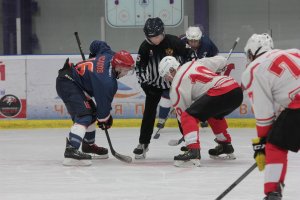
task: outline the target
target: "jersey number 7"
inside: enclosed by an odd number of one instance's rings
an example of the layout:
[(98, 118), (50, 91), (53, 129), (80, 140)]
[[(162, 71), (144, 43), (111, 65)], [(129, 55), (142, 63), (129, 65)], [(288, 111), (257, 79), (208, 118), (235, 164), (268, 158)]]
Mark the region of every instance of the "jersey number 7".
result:
[(286, 55), (282, 55), (280, 56), (274, 60), (272, 64), (269, 69), (272, 73), (279, 77), (280, 77), (285, 70), (286, 69), (288, 69), (290, 72), (295, 78), (296, 79), (300, 77), (300, 66), (299, 66), (287, 56)]

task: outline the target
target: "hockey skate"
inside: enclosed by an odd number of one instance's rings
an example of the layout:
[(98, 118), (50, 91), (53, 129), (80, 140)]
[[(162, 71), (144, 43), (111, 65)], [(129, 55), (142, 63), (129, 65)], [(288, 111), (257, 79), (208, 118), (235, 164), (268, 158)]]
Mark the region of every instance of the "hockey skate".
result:
[(220, 142), (215, 139), (215, 143), (216, 142), (219, 144), (213, 149), (209, 149), (209, 152), (210, 158), (214, 159), (225, 160), (232, 160), (236, 159), (235, 155), (233, 154), (234, 150), (234, 149), (231, 143), (230, 142), (228, 143), (224, 142)]
[(179, 149), (184, 152), (185, 152), (189, 150), (187, 146), (183, 146)]
[(282, 198), (282, 197), (281, 193), (277, 192), (272, 192), (268, 194), (263, 200), (281, 200)]
[(106, 148), (97, 146), (96, 144), (89, 144), (85, 142), (82, 142), (82, 152), (90, 154), (92, 157), (92, 159), (107, 159), (109, 157), (108, 154), (108, 150)]
[(64, 158), (63, 165), (68, 166), (88, 166), (92, 164), (91, 160), (92, 158), (91, 156), (85, 153), (81, 152), (77, 149), (71, 145), (67, 137), (66, 142), (66, 148), (64, 154)]
[(138, 146), (134, 149), (133, 153), (135, 154), (135, 159), (145, 159), (146, 157), (146, 152), (148, 152), (149, 148), (148, 149), (148, 144), (138, 144)]
[(200, 161), (201, 157), (200, 153), (200, 149), (188, 149), (188, 151), (187, 151), (182, 154), (180, 154), (174, 157), (174, 166), (179, 167), (199, 167), (200, 165)]
[(164, 128), (166, 120), (164, 119), (159, 119), (157, 125), (155, 126), (159, 129), (160, 129)]
[(282, 192), (285, 186), (285, 184), (283, 183), (278, 183), (276, 191), (271, 192), (267, 194), (267, 196), (262, 200), (281, 200), (282, 198)]

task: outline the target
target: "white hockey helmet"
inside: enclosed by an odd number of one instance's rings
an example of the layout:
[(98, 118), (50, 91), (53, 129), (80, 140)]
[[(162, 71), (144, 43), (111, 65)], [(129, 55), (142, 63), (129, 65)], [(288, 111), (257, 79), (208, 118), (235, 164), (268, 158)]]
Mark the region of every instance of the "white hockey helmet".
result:
[(167, 56), (165, 57), (160, 61), (159, 66), (159, 75), (162, 77), (166, 77), (164, 76), (170, 74), (170, 68), (172, 68), (176, 70), (177, 70), (180, 65), (180, 64), (176, 59), (175, 57), (171, 56)]
[(199, 27), (195, 27), (191, 26), (187, 29), (186, 34), (186, 38), (189, 40), (200, 40), (202, 36), (202, 33)]
[(273, 41), (270, 35), (266, 33), (261, 33), (263, 34), (253, 34), (248, 40), (244, 49), (245, 52), (248, 59), (250, 53), (255, 57), (260, 54), (270, 50), (274, 48)]

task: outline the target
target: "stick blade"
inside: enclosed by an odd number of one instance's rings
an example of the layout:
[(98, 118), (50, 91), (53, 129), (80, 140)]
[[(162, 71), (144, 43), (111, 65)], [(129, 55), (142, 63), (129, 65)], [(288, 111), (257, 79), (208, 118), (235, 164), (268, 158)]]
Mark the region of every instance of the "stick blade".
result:
[(179, 140), (173, 139), (168, 142), (168, 145), (171, 146), (176, 146), (183, 142), (184, 141), (184, 137), (180, 138)]
[(160, 130), (162, 129), (159, 128), (153, 138), (156, 139), (158, 139), (160, 136)]
[(116, 152), (113, 154), (114, 157), (123, 162), (130, 163), (132, 162), (132, 158), (129, 156), (123, 155)]

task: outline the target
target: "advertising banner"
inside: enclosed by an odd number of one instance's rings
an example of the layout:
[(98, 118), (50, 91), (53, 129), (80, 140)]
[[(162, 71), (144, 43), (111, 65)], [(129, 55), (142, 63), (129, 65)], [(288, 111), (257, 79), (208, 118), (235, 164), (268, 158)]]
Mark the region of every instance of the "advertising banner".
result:
[(80, 56), (55, 55), (51, 56), (28, 56), (27, 59), (27, 100), (28, 98), (27, 107), (28, 111), (27, 112), (28, 116), (26, 117), (29, 119), (62, 119), (69, 118), (69, 114), (64, 106), (63, 102), (57, 94), (56, 91), (56, 78), (58, 74), (58, 70), (62, 68), (66, 59), (69, 57), (71, 62), (75, 63), (80, 61)]
[[(48, 55), (46, 56), (20, 56), (0, 57), (0, 118), (16, 118), (39, 119), (68, 119), (69, 115), (62, 101), (56, 92), (56, 78), (58, 74), (58, 70), (63, 67), (65, 60), (69, 57), (71, 62), (75, 63), (81, 60), (81, 56), (69, 55)], [(141, 118), (144, 110), (145, 95), (139, 84), (135, 74), (118, 79), (118, 90), (114, 98), (111, 112), (114, 118)], [(246, 65), (246, 60), (244, 54), (236, 53), (231, 56), (228, 63), (228, 68), (223, 74), (233, 76), (240, 84), (241, 80), (241, 75)], [(253, 114), (248, 98), (244, 94), (244, 100), (241, 106), (228, 116), (230, 118), (252, 118)], [(133, 54), (134, 59), (137, 54)], [(175, 117), (174, 112), (171, 117)], [(99, 88), (100, 90), (106, 88)], [(222, 55), (227, 56), (227, 54)]]

